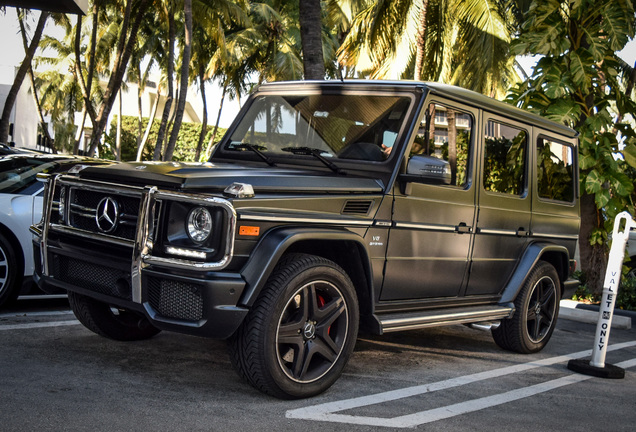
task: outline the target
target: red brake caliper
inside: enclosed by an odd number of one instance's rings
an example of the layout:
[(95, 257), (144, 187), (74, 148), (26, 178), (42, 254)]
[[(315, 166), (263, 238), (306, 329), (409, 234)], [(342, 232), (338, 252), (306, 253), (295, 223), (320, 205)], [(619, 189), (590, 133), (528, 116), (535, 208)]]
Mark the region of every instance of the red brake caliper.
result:
[[(324, 307), (326, 303), (325, 299), (320, 295), (318, 293), (317, 297), (317, 301), (319, 309), (320, 308)], [(328, 329), (328, 333), (330, 336), (331, 325)]]

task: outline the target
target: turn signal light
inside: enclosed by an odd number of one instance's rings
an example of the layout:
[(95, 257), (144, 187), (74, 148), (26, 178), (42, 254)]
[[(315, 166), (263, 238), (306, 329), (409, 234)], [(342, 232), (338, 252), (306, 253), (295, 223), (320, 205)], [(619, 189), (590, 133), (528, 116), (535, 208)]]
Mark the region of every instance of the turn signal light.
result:
[(258, 236), (260, 233), (260, 227), (256, 226), (240, 226), (239, 229), (239, 235), (250, 236)]

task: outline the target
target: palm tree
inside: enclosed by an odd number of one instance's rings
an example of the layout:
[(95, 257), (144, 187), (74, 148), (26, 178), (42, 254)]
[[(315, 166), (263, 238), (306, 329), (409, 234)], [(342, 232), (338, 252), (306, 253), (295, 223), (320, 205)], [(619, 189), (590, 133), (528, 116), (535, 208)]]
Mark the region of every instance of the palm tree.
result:
[(5, 103), (0, 120), (0, 142), (7, 143), (9, 133), (10, 115), (18, 95), (19, 90), (28, 71), (31, 67), (31, 63), (43, 32), (44, 26), (50, 14), (44, 11), (40, 15), (36, 28), (24, 58), (15, 76), (14, 81), (6, 98)]
[(181, 60), (180, 83), (179, 96), (176, 109), (176, 114), (169, 140), (163, 159), (167, 161), (171, 160), (174, 150), (183, 118), (189, 82), (189, 72), (192, 43), (192, 0), (184, 0), (184, 36), (181, 54)]
[(509, 45), (516, 21), (518, 11), (513, 2), (490, 0), (383, 0), (352, 2), (357, 9), (349, 31), (339, 51), (339, 61), (353, 71), (375, 78), (408, 78), (437, 81), (458, 85), (493, 96), (502, 96), (511, 83), (517, 80), (513, 58), (510, 53)]
[(104, 97), (103, 101), (96, 112), (91, 139), (89, 154), (94, 153), (101, 139), (101, 136), (105, 130), (109, 115), (122, 83), (127, 66), (135, 44), (138, 30), (152, 0), (126, 0), (124, 4), (114, 2), (109, 4), (116, 17), (121, 17), (121, 24), (119, 28), (117, 40), (115, 49), (111, 52), (113, 61), (109, 78), (108, 83), (104, 92)]
[(299, 20), (302, 48), (303, 55), (304, 75), (305, 79), (312, 80), (319, 80), (324, 79), (325, 73), (322, 38), (322, 27), (321, 20), (322, 16), (321, 9), (320, 0), (299, 0)]

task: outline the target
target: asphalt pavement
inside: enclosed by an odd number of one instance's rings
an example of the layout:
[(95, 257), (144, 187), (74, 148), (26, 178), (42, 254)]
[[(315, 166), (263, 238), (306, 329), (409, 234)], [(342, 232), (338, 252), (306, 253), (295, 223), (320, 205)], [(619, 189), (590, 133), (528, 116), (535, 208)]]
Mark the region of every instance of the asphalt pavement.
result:
[(13, 309), (0, 311), (0, 430), (5, 431), (103, 431), (172, 431), (176, 430), (209, 431), (257, 430), (262, 431), (375, 431), (411, 429), (433, 431), (571, 431), (594, 430), (633, 431), (636, 423), (636, 329), (612, 328), (607, 362), (626, 368), (625, 379), (609, 380), (576, 374), (566, 368), (568, 359), (589, 357), (594, 337), (595, 325), (561, 318), (547, 348), (535, 355), (521, 355), (503, 351), (495, 345), (489, 333), (458, 326), (413, 331), (379, 336), (360, 336), (353, 356), (342, 377), (324, 394), (307, 400), (281, 401), (262, 394), (242, 381), (231, 366), (224, 342), (164, 332), (150, 340), (130, 343), (118, 342), (99, 337), (82, 327), (75, 319), (64, 300), (19, 303)]

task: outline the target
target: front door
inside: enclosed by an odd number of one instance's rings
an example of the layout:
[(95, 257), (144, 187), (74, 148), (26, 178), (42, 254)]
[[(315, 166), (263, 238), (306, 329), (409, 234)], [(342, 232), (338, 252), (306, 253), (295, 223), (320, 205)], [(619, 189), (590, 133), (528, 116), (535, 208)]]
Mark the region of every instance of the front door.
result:
[(397, 300), (458, 297), (467, 278), (468, 261), (475, 215), (475, 196), (473, 160), (475, 152), (473, 127), (478, 111), (463, 108), (444, 100), (436, 100), (427, 105), (421, 116), (420, 125), (410, 149), (407, 176), (403, 176), (394, 192), (393, 225), (390, 229), (384, 282), (380, 300)]

